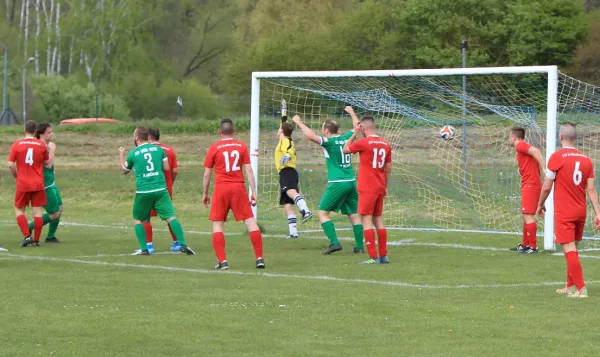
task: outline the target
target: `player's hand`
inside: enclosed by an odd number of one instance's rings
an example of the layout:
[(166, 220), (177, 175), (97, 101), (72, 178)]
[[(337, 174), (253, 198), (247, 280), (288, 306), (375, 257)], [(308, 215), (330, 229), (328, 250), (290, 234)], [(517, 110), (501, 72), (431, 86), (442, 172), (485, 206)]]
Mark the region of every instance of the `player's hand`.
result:
[(545, 212), (546, 211), (545, 206), (538, 206), (537, 211), (536, 209), (536, 214), (541, 217), (543, 217)]
[(208, 207), (210, 203), (210, 197), (206, 194), (204, 195), (203, 196), (203, 201), (202, 201), (204, 206), (208, 208)]
[(596, 229), (600, 229), (600, 214), (597, 214), (594, 219), (594, 228)]
[(255, 207), (257, 203), (256, 196), (255, 192), (251, 193), (250, 202), (252, 207)]
[(123, 154), (125, 150), (125, 148), (121, 147), (120, 146), (118, 150), (120, 154)]
[(353, 110), (352, 106), (347, 106), (344, 108), (345, 112), (346, 112), (351, 115), (354, 114), (354, 110)]
[(301, 123), (301, 117), (299, 115), (295, 115), (292, 119), (293, 122), (297, 124)]

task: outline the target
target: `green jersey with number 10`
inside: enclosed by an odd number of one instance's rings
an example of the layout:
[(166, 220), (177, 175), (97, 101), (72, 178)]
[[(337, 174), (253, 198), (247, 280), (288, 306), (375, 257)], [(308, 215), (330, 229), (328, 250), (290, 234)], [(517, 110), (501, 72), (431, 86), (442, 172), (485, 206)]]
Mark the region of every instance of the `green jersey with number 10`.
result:
[(146, 143), (139, 146), (128, 154), (124, 167), (127, 170), (134, 170), (136, 178), (136, 193), (151, 193), (166, 190), (166, 182), (163, 170), (163, 162), (168, 160), (162, 148), (156, 145)]
[(344, 182), (355, 181), (355, 175), (351, 161), (351, 154), (343, 154), (343, 148), (347, 141), (352, 135), (354, 131), (350, 131), (342, 135), (330, 137), (321, 137), (321, 145), (323, 149), (326, 163), (328, 182)]

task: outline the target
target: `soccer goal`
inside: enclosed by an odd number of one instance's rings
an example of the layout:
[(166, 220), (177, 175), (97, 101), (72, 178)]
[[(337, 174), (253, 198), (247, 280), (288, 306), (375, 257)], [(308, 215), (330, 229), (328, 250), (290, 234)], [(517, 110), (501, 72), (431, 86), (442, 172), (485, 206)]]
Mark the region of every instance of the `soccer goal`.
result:
[[(250, 140), (251, 162), (257, 179), (259, 202), (255, 214), (269, 232), (285, 234), (287, 230), (286, 220), (280, 208), (278, 174), (274, 164), (273, 151), (277, 142), (276, 133), (280, 123), (280, 104), (283, 98), (287, 103), (289, 117), (299, 113), (307, 125), (318, 133), (325, 118), (337, 120), (343, 133), (351, 129), (352, 121), (344, 111), (345, 105), (351, 105), (358, 115), (370, 114), (375, 117), (379, 133), (393, 144), (393, 171), (384, 211), (385, 223), (390, 229), (477, 232), (519, 235), (521, 230), (520, 182), (514, 149), (508, 143), (508, 128), (518, 125), (527, 128), (526, 139), (545, 153), (546, 160), (557, 148), (557, 122), (571, 121), (579, 125), (578, 147), (598, 164), (598, 146), (600, 142), (600, 88), (561, 74), (555, 66), (523, 67), (365, 71), (254, 72), (252, 78), (251, 136)], [(297, 167), (300, 177), (300, 190), (314, 211), (327, 185), (326, 171), (321, 147), (305, 139), (299, 131), (292, 136), (297, 148)], [(540, 228), (544, 235), (544, 250), (554, 250), (552, 194), (547, 202), (546, 218)], [(302, 232), (321, 232), (317, 217), (298, 228)], [(450, 141), (440, 137), (440, 129), (446, 125), (454, 126), (456, 134)], [(586, 234), (591, 245), (596, 243), (592, 225), (587, 225)], [(339, 221), (338, 228), (345, 228), (346, 217), (333, 215)]]

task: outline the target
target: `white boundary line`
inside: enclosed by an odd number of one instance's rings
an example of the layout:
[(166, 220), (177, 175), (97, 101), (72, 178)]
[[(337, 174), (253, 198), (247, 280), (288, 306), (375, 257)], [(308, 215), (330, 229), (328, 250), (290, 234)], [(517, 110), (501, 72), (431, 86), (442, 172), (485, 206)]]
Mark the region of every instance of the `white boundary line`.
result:
[[(220, 271), (201, 269), (184, 268), (155, 265), (123, 263), (84, 260), (68, 258), (58, 258), (38, 256), (30, 256), (9, 254), (4, 255), (13, 258), (19, 258), (27, 260), (35, 260), (70, 263), (88, 265), (143, 269), (149, 269), (187, 273), (206, 274), (218, 274), (240, 276), (247, 276), (292, 279), (325, 281), (349, 284), (361, 284), (378, 285), (419, 289), (480, 289), (503, 288), (546, 287), (544, 286), (563, 286), (565, 282), (517, 283), (519, 284), (484, 284), (462, 285), (436, 285), (416, 284), (393, 281), (385, 281), (362, 279), (353, 279), (319, 275), (314, 276), (310, 275), (303, 275), (272, 273), (256, 273), (236, 271)], [(600, 281), (589, 281), (585, 284), (598, 284)]]
[[(439, 243), (417, 242), (413, 239), (405, 239), (407, 240), (393, 241), (387, 241), (388, 246), (426, 246), (442, 248), (448, 248), (487, 251), (509, 252), (508, 248), (487, 247), (481, 246), (474, 246), (461, 244), (445, 243)], [(130, 227), (119, 225), (106, 225), (72, 222), (61, 222), (61, 225), (76, 227), (99, 228), (126, 230), (130, 230)], [(212, 232), (203, 231), (185, 230), (186, 235), (187, 234), (212, 235)], [(300, 239), (326, 240), (326, 236), (304, 236)], [(275, 238), (284, 239), (282, 235), (276, 235), (264, 234), (263, 237), (268, 238)], [(354, 238), (339, 237), (339, 240), (346, 241), (354, 241)], [(152, 229), (157, 232), (168, 232), (168, 229), (158, 228)], [(12, 224), (12, 221), (4, 221), (0, 220), (0, 224)], [(231, 234), (239, 235), (244, 233), (233, 233)]]

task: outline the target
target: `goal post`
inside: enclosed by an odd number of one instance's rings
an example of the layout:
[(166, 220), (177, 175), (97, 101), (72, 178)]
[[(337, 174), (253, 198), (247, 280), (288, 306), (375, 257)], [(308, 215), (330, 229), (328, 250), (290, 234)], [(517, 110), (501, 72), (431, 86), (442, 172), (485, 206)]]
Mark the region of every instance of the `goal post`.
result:
[[(513, 125), (531, 126), (537, 130), (536, 145), (545, 150), (546, 160), (556, 150), (559, 85), (559, 72), (557, 66), (457, 68), (400, 70), (262, 72), (252, 72), (250, 149), (251, 163), (258, 189), (259, 201), (253, 212), (263, 225), (267, 223), (278, 233), (285, 233), (287, 225), (278, 205), (278, 180), (273, 161), (274, 137), (279, 124), (277, 109), (280, 99), (287, 99), (290, 117), (298, 112), (312, 130), (318, 132), (324, 118), (336, 119), (344, 130), (352, 129), (344, 118), (343, 107), (351, 104), (359, 114), (372, 114), (383, 127), (382, 135), (394, 144), (394, 175), (398, 175), (394, 186), (399, 196), (389, 199), (393, 215), (391, 224), (386, 223), (391, 229), (482, 232), (516, 234), (519, 230), (520, 211), (515, 206), (519, 195), (515, 173), (514, 150), (507, 147), (508, 128)], [(324, 163), (318, 147), (301, 139), (302, 133), (293, 135), (297, 146), (301, 190), (314, 210), (327, 183)], [(470, 150), (477, 150), (476, 160), (463, 170), (456, 160), (465, 160), (454, 151), (461, 140), (444, 140), (435, 135), (444, 124), (462, 125), (457, 113), (464, 109), (461, 101), (465, 101), (470, 118), (468, 143)], [(424, 142), (414, 146), (429, 151), (432, 162), (428, 165), (442, 168), (412, 172), (411, 167), (417, 169), (424, 161), (403, 160), (405, 139), (411, 135)], [(553, 194), (547, 199), (543, 229), (545, 250), (554, 250)], [(468, 196), (459, 203), (451, 197), (453, 188), (462, 191), (457, 182), (460, 176), (470, 179)], [(469, 87), (465, 95), (460, 85), (454, 86), (455, 79), (466, 76)], [(430, 214), (413, 220), (408, 216), (421, 208)], [(491, 155), (488, 160), (499, 164), (493, 168), (478, 167), (487, 161), (486, 155)], [(299, 227), (306, 232), (319, 232), (319, 225)], [(426, 175), (437, 175), (440, 187), (435, 187)], [(407, 201), (419, 201), (407, 210), (401, 206)], [(479, 220), (469, 218), (469, 209), (481, 216)], [(502, 209), (501, 215), (484, 211)], [(490, 157), (497, 151), (502, 151), (502, 157)], [(509, 191), (499, 186), (503, 183), (511, 186)], [(439, 212), (426, 207), (440, 205)], [(483, 172), (487, 175), (483, 180), (476, 176)], [(315, 160), (320, 153), (321, 165)], [(488, 186), (486, 180), (495, 182)], [(511, 207), (503, 206), (507, 201)], [(339, 223), (338, 228), (347, 227)]]

